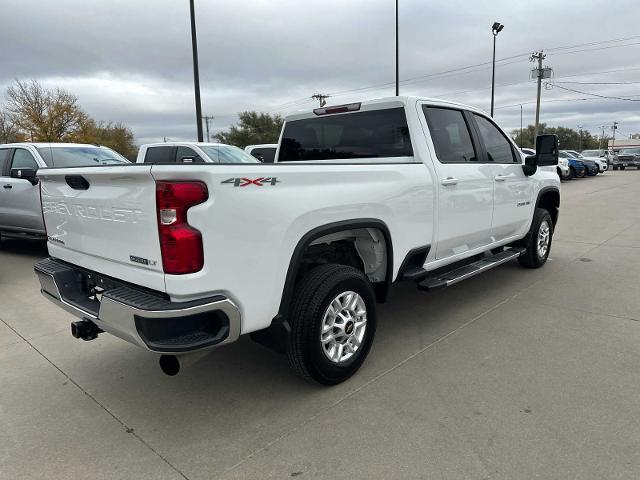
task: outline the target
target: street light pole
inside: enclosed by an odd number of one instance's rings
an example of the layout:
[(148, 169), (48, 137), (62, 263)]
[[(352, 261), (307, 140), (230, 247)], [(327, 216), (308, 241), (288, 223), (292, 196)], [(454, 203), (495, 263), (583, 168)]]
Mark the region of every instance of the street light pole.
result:
[(395, 56), (395, 95), (399, 97), (399, 32), (398, 9), (398, 0), (396, 0), (395, 5), (395, 45), (396, 49)]
[(492, 26), (493, 42), (493, 50), (492, 73), (492, 77), (491, 100), (491, 112), (490, 114), (492, 118), (494, 114), (494, 104), (495, 82), (495, 60), (496, 44), (496, 40), (497, 34), (505, 27), (498, 22), (494, 22)]
[(190, 0), (190, 13), (191, 31), (192, 49), (193, 59), (194, 81), (196, 115), (196, 119), (198, 142), (203, 142), (203, 135), (202, 120), (199, 75), (198, 63), (197, 42), (195, 18), (194, 0)]

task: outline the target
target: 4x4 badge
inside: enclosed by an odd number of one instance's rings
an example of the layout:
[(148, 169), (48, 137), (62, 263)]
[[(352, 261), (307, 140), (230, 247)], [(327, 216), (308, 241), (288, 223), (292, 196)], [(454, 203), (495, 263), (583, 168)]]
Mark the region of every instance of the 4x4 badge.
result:
[(281, 182), (275, 177), (262, 177), (254, 179), (246, 178), (230, 178), (221, 182), (221, 184), (231, 184), (235, 187), (244, 187), (252, 185), (255, 186), (262, 186), (269, 185), (273, 186)]

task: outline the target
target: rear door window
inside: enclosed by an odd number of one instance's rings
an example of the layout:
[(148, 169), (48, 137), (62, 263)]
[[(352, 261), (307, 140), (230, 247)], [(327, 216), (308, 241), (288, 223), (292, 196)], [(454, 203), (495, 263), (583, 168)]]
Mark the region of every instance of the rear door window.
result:
[(290, 121), (286, 123), (280, 147), (278, 162), (295, 161), (372, 158), (413, 157), (413, 151), (404, 107), (333, 115)]
[(461, 110), (446, 108), (422, 106), (435, 148), (438, 160), (442, 163), (456, 163), (477, 162), (478, 158), (468, 125)]
[(155, 147), (148, 147), (145, 156), (144, 163), (176, 163), (176, 146), (157, 146)]

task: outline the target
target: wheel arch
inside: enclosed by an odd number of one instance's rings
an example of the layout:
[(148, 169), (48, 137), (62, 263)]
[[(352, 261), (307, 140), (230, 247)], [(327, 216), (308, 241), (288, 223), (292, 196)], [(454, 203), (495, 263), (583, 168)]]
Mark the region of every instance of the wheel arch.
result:
[(539, 192), (537, 198), (535, 208), (543, 208), (549, 211), (552, 218), (554, 227), (557, 223), (559, 214), (560, 200), (560, 190), (556, 187), (544, 187)]
[(378, 230), (384, 237), (386, 253), (386, 267), (385, 278), (381, 286), (375, 288), (378, 301), (385, 301), (393, 275), (393, 248), (391, 236), (388, 226), (382, 220), (371, 218), (361, 218), (334, 222), (316, 227), (308, 232), (300, 238), (291, 256), (282, 293), (278, 317), (287, 318), (289, 308), (295, 289), (296, 282), (304, 254), (314, 241), (326, 236), (349, 230), (372, 229)]

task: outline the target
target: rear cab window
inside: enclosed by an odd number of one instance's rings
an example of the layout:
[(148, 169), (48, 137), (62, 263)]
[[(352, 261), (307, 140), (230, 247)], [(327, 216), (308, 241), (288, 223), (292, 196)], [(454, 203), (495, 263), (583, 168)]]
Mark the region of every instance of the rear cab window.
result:
[(414, 157), (404, 106), (384, 109), (338, 114), (287, 121), (284, 129), (277, 162), (323, 160), (341, 160), (373, 158)]
[(176, 146), (156, 146), (154, 147), (148, 147), (145, 154), (144, 163), (150, 163), (154, 164), (161, 163), (175, 163), (176, 159)]
[(260, 147), (252, 149), (250, 154), (254, 157), (261, 160), (265, 163), (274, 163), (276, 148), (274, 147)]

